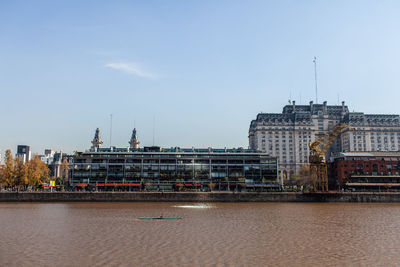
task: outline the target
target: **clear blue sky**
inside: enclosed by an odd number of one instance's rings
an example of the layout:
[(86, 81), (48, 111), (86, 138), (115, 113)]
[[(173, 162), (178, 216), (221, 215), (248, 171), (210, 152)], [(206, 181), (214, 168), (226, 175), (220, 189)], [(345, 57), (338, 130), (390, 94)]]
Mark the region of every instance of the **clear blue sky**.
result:
[(280, 112), (290, 96), (299, 103), (305, 104), (315, 99), (313, 57), (318, 57), (319, 99), (335, 105), (344, 99), (351, 110), (373, 113), (400, 113), (399, 100), (400, 94), (400, 1), (193, 1), (12, 1), (0, 1), (0, 90), (1, 94), (0, 131), (0, 152), (9, 147), (15, 152), (17, 144), (27, 144), (41, 154), (46, 147), (69, 152), (88, 149), (96, 127), (100, 127), (104, 143), (109, 146), (110, 113), (113, 114), (113, 145), (126, 147), (135, 123), (142, 145), (153, 145), (153, 118), (155, 118), (155, 144), (160, 146), (203, 147), (248, 147), (248, 124), (260, 112)]

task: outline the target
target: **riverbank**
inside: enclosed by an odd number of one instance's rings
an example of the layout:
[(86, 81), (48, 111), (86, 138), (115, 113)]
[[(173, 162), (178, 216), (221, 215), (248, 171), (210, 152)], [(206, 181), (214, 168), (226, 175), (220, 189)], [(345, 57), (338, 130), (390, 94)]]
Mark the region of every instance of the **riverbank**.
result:
[(252, 192), (241, 193), (225, 192), (0, 192), (0, 202), (400, 202), (400, 192), (340, 192), (318, 193), (286, 192), (264, 192), (260, 193)]

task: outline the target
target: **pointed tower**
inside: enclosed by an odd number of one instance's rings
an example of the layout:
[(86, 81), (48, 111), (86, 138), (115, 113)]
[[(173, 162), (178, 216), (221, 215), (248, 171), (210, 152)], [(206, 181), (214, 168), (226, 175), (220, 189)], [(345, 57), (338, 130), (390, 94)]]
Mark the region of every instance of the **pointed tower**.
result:
[(134, 128), (132, 134), (131, 138), (129, 142), (130, 148), (131, 150), (135, 150), (139, 148), (139, 143), (140, 143), (137, 137), (136, 132), (136, 128)]
[(97, 128), (95, 132), (95, 134), (94, 138), (91, 143), (92, 143), (92, 150), (95, 152), (97, 152), (98, 149), (102, 147), (100, 146), (104, 143), (101, 141), (100, 132), (99, 128)]

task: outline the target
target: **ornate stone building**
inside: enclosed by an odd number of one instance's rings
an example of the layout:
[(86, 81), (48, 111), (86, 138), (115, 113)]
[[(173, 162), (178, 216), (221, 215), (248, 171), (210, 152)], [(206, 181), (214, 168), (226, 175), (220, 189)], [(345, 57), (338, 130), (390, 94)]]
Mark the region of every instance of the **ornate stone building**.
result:
[(352, 129), (348, 129), (343, 132), (341, 136), (341, 146), (343, 152), (353, 152), (366, 151), (370, 152), (383, 151), (400, 151), (400, 120), (399, 115), (363, 114), (365, 113), (348, 113), (345, 118), (344, 121), (354, 128)]
[(331, 129), (335, 125), (343, 122), (348, 124), (355, 129), (345, 129), (342, 134), (332, 146), (327, 156), (333, 153), (347, 151), (399, 151), (400, 145), (400, 132), (399, 115), (383, 115), (358, 113), (350, 112), (344, 102), (340, 105), (327, 105), (326, 101), (321, 104), (315, 104), (311, 101), (309, 105), (296, 105), (294, 100), (291, 105), (284, 106), (282, 113), (262, 113), (258, 114), (256, 119), (251, 122), (249, 132), (249, 147), (269, 154), (278, 157), (280, 169), (288, 175), (298, 172), (303, 164), (308, 163), (309, 148), (308, 144)]
[[(100, 132), (99, 128), (96, 128), (95, 134), (93, 140), (91, 141), (92, 145), (90, 151), (93, 152), (98, 152), (102, 147), (103, 142), (101, 139)], [(132, 133), (131, 137), (129, 141), (129, 146), (128, 150), (133, 151), (139, 149), (139, 146), (140, 142), (137, 136), (137, 132), (135, 127), (132, 132)], [(114, 147), (109, 148), (112, 150), (113, 148)]]
[(139, 145), (140, 143), (137, 136), (136, 128), (134, 128), (132, 134), (131, 138), (129, 142), (129, 146), (131, 150), (135, 150), (139, 148)]

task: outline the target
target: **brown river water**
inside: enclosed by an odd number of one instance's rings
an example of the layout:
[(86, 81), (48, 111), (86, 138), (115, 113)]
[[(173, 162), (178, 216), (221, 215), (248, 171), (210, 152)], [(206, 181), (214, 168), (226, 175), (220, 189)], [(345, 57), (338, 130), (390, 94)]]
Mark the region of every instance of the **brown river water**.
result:
[[(0, 266), (400, 266), (400, 204), (296, 203), (99, 203), (0, 203)], [(139, 220), (140, 217), (156, 217), (161, 215), (168, 217), (181, 217), (181, 220)]]

